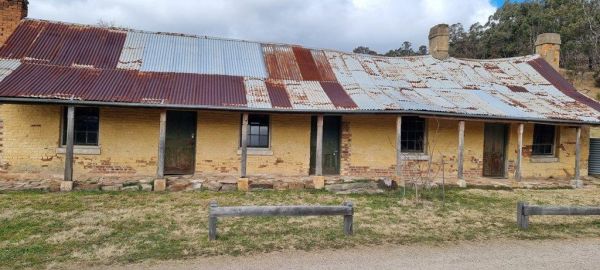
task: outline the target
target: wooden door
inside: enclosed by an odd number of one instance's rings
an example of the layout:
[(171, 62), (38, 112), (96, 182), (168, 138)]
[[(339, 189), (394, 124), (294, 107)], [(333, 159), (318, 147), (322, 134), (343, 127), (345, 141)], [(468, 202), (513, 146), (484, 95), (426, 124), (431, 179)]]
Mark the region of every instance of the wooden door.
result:
[(484, 142), (483, 165), (483, 176), (490, 177), (505, 177), (506, 151), (507, 138), (508, 128), (506, 124), (485, 124), (484, 131)]
[[(322, 166), (324, 175), (335, 175), (339, 174), (340, 168), (340, 157), (341, 117), (337, 116), (324, 116), (323, 123), (323, 162)], [(315, 171), (316, 149), (316, 135), (317, 129), (316, 125), (317, 121), (317, 117), (313, 115), (311, 123), (311, 134), (310, 163), (309, 174), (314, 175)]]
[(166, 175), (194, 174), (195, 156), (197, 113), (188, 111), (167, 111), (166, 137), (165, 144), (165, 166), (164, 170)]

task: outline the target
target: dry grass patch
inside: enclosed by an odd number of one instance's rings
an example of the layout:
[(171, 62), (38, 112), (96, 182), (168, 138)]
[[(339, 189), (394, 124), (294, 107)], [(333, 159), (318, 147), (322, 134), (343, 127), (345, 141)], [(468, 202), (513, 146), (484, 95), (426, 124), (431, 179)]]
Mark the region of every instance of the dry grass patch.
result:
[[(459, 240), (478, 240), (508, 238), (529, 239), (591, 237), (600, 237), (600, 219), (592, 217), (532, 217), (529, 231), (518, 231), (515, 224), (515, 203), (521, 199), (536, 204), (565, 204), (600, 205), (600, 193), (597, 189), (575, 190), (509, 190), (449, 189), (446, 195), (446, 203), (442, 205), (439, 190), (427, 191), (422, 194), (424, 201), (415, 204), (412, 191), (404, 199), (401, 191), (374, 195), (335, 195), (319, 191), (228, 193), (194, 192), (170, 193), (98, 193), (84, 192), (62, 193), (39, 193), (25, 192), (0, 194), (0, 255), (1, 269), (57, 267), (67, 264), (93, 265), (137, 262), (150, 259), (177, 259), (224, 254), (233, 255), (291, 249), (305, 250), (391, 243), (400, 244), (422, 242), (436, 244)], [(275, 205), (308, 204), (339, 205), (348, 199), (355, 204), (355, 236), (344, 238), (341, 217), (292, 217), (224, 218), (219, 220), (218, 230), (219, 240), (211, 243), (207, 238), (208, 203), (216, 199), (220, 205)]]

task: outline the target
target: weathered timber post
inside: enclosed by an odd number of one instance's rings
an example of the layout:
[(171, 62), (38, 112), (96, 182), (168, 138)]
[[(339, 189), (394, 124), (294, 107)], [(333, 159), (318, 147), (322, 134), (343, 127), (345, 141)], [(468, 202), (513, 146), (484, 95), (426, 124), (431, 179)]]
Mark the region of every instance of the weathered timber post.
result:
[(457, 177), (458, 179), (457, 184), (461, 187), (466, 187), (466, 182), (464, 179), (463, 170), (464, 172), (464, 138), (465, 126), (465, 122), (466, 121), (463, 120), (459, 121), (458, 143), (458, 156), (457, 173)]
[(402, 179), (403, 163), (402, 159), (401, 142), (401, 134), (402, 116), (398, 114), (396, 121), (396, 179), (399, 185), (399, 181)]
[(218, 206), (216, 201), (211, 201), (209, 205), (209, 221), (208, 225), (209, 235), (209, 240), (216, 240), (217, 230), (217, 218), (214, 214), (213, 216), (214, 210), (217, 206)]
[(525, 207), (526, 208), (528, 204), (524, 202), (518, 202), (517, 205), (517, 224), (520, 229), (527, 229), (528, 227), (529, 222), (529, 218), (525, 211)]
[(241, 142), (240, 173), (240, 177), (237, 183), (238, 190), (243, 191), (249, 191), (249, 182), (247, 176), (247, 156), (248, 134), (248, 113), (243, 113), (242, 116), (241, 138)]
[(317, 126), (316, 147), (315, 168), (315, 175), (318, 176), (322, 176), (323, 174), (322, 170), (323, 156), (323, 115), (318, 115), (317, 118)]
[(159, 136), (159, 140), (157, 164), (157, 178), (164, 178), (164, 173), (165, 151), (166, 129), (166, 110), (160, 112)]
[(353, 233), (353, 211), (354, 213), (353, 203), (348, 201), (346, 202), (344, 202), (343, 205), (346, 206), (350, 207), (352, 213), (344, 215), (344, 231), (345, 235), (352, 235)]
[(580, 178), (580, 170), (581, 148), (581, 126), (577, 126), (579, 127), (576, 127), (576, 146), (575, 144), (576, 149), (575, 166), (574, 179), (572, 182), (572, 186), (575, 188), (579, 188), (583, 187), (583, 183), (581, 179)]
[(63, 191), (68, 191), (72, 190), (73, 184), (73, 174), (74, 152), (74, 123), (75, 107), (71, 105), (67, 107), (66, 139), (65, 165), (63, 182), (61, 183), (60, 190)]
[(157, 173), (156, 178), (154, 182), (153, 189), (155, 191), (162, 191), (166, 190), (166, 181), (164, 178), (165, 151), (166, 132), (167, 118), (167, 111), (163, 109), (160, 113), (159, 128), (159, 141), (157, 157)]
[(518, 146), (517, 159), (515, 171), (515, 178), (517, 181), (521, 181), (522, 177), (522, 159), (523, 139), (524, 125), (523, 123), (519, 123), (518, 130)]

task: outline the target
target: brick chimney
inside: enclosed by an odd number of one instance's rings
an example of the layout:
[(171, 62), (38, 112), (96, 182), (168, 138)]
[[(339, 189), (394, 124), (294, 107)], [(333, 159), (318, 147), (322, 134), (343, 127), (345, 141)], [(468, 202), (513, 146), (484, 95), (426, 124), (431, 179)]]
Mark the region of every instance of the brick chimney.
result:
[(449, 26), (446, 24), (438, 24), (430, 29), (429, 36), (429, 51), (432, 56), (437, 59), (443, 60), (449, 57), (448, 51), (449, 49)]
[(4, 44), (8, 38), (16, 28), (20, 21), (27, 16), (28, 4), (28, 0), (0, 0), (0, 45)]
[(559, 69), (560, 59), (560, 51), (561, 39), (560, 34), (554, 33), (544, 33), (539, 35), (538, 35), (535, 43), (536, 53), (546, 60), (547, 62), (557, 70)]

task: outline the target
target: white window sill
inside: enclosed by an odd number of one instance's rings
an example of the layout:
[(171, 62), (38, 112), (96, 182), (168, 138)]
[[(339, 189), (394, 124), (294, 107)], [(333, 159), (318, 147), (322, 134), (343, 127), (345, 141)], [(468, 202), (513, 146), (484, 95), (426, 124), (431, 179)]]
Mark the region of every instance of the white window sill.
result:
[(533, 156), (530, 158), (530, 162), (533, 163), (554, 163), (559, 161), (558, 158), (559, 157), (551, 156)]
[(407, 160), (424, 161), (428, 161), (430, 157), (429, 156), (429, 155), (422, 153), (402, 153), (401, 156), (401, 160)]
[[(74, 145), (74, 154), (85, 155), (100, 155), (101, 151), (100, 146), (80, 146), (76, 145), (75, 147)], [(56, 149), (56, 153), (59, 154), (65, 154), (66, 152), (66, 147), (62, 146), (64, 147), (57, 147)]]
[[(273, 154), (272, 150), (269, 148), (247, 148), (247, 155), (264, 156), (272, 156)], [(237, 152), (238, 155), (241, 155), (241, 149), (238, 149)]]

